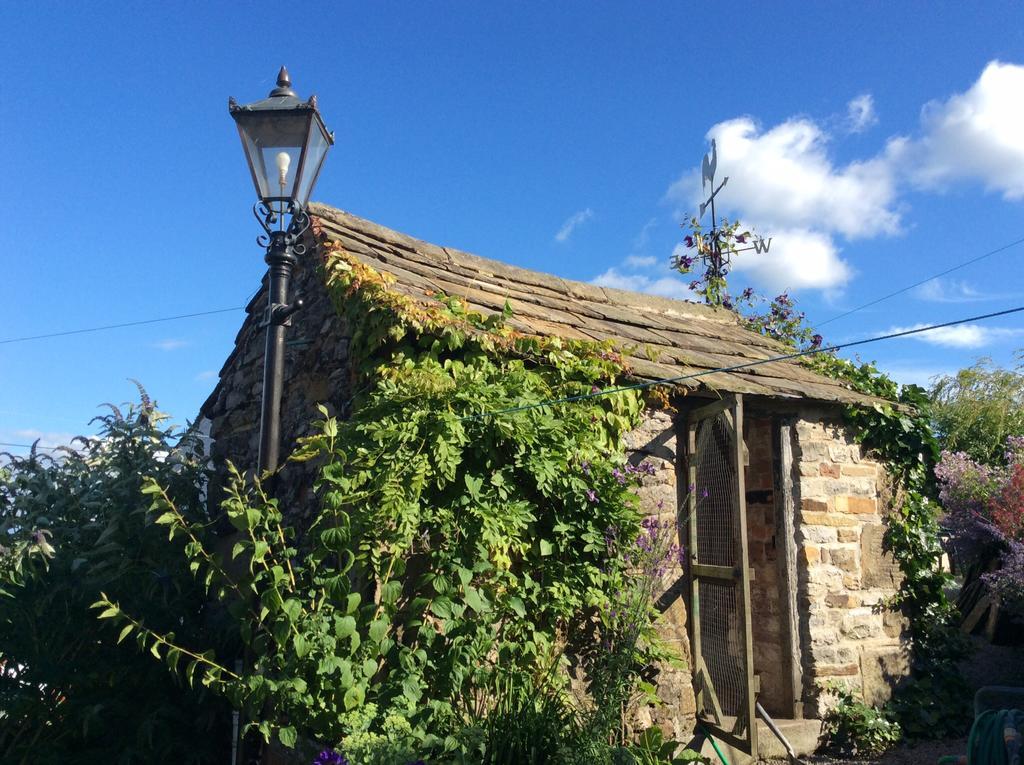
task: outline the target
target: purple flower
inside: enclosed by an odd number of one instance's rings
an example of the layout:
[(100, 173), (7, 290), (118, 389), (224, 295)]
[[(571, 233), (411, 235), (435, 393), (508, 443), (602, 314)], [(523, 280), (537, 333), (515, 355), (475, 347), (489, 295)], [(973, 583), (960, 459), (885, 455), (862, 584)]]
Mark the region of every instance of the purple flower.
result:
[(740, 234), (736, 236), (736, 242), (742, 244), (746, 242), (746, 238), (744, 234)]
[(677, 259), (677, 263), (680, 269), (688, 270), (692, 267), (694, 262), (694, 258), (689, 256), (679, 256)]
[(701, 287), (701, 283), (698, 279), (689, 283), (689, 289), (693, 291), (698, 291)]
[(325, 749), (318, 754), (317, 758), (313, 761), (313, 765), (349, 765), (349, 761), (340, 753), (332, 749)]
[(688, 248), (692, 248), (695, 244), (693, 236), (687, 235), (684, 240), (685, 246)]
[(588, 500), (592, 503), (597, 503), (598, 499), (596, 492), (592, 489), (588, 489), (586, 492), (586, 496)]
[(752, 299), (754, 292), (751, 287), (748, 287), (743, 290), (742, 297), (744, 300), (748, 300)]
[(814, 334), (811, 339), (811, 348), (818, 348), (822, 345), (823, 339), (822, 335), (818, 334)]
[(584, 460), (581, 464), (581, 469), (584, 474), (589, 476), (591, 471), (589, 461)]
[(707, 498), (709, 495), (708, 489), (704, 488), (702, 491), (702, 495), (701, 493), (702, 498)]

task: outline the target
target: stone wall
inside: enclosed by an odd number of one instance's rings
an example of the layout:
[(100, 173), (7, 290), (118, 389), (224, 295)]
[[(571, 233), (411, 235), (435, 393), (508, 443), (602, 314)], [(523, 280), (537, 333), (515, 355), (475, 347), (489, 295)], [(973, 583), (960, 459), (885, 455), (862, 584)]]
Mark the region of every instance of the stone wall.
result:
[[(662, 583), (659, 605), (663, 610), (660, 632), (662, 638), (684, 663), (683, 668), (660, 667), (655, 682), (664, 705), (658, 708), (641, 710), (637, 723), (643, 728), (657, 723), (669, 737), (685, 740), (693, 730), (696, 708), (690, 671), (690, 649), (686, 620), (686, 585), (682, 566), (676, 565), (669, 569)], [(629, 461), (634, 464), (646, 461), (655, 467), (653, 475), (645, 476), (638, 492), (643, 512), (675, 527), (681, 518), (680, 507), (685, 511), (685, 481), (681, 479), (682, 454), (677, 453), (677, 442), (673, 418), (665, 411), (647, 411), (639, 427), (626, 437)], [(682, 529), (678, 539), (682, 543)]]
[[(281, 437), (282, 464), (294, 447), (298, 438), (309, 434), (312, 422), (320, 416), (316, 405), (325, 404), (332, 413), (344, 413), (352, 394), (348, 357), (350, 332), (332, 306), (315, 261), (315, 250), (311, 250), (300, 262), (294, 275), (292, 296), (304, 299), (305, 307), (294, 314), (286, 335), (285, 384), (282, 398)], [(266, 330), (260, 326), (266, 309), (267, 294), (264, 286), (247, 308), (248, 316), (237, 336), (235, 349), (222, 368), (219, 386), (203, 406), (200, 414), (210, 420), (211, 454), (215, 466), (230, 460), (243, 471), (255, 469), (258, 459), (261, 399)], [(280, 474), (275, 492), (286, 512), (294, 517), (308, 516), (315, 508), (312, 492), (312, 469), (309, 465), (285, 464)], [(211, 501), (219, 502), (224, 477), (221, 473), (211, 484)]]
[(885, 472), (881, 465), (865, 457), (835, 413), (806, 409), (795, 423), (793, 445), (795, 497), (798, 508), (796, 528), (800, 580), (798, 602), (804, 652), (804, 691), (812, 713), (822, 714), (828, 697), (821, 698), (817, 688), (822, 681), (840, 681), (861, 691), (868, 703), (879, 703), (890, 697), (892, 683), (907, 673), (907, 656), (901, 640), (905, 626), (902, 615), (882, 606), (899, 589), (900, 573), (890, 554), (883, 550), (884, 517), (888, 510)]

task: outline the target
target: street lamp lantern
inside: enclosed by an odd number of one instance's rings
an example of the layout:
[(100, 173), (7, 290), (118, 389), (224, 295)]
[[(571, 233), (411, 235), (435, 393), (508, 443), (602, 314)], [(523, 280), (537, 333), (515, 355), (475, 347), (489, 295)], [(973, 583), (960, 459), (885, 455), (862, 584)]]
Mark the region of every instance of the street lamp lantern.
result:
[(288, 70), (282, 66), (277, 79), (277, 87), (264, 99), (250, 104), (240, 105), (229, 99), (229, 110), (237, 125), (258, 197), (269, 205), (305, 207), (316, 181), (328, 150), (334, 142), (334, 136), (327, 129), (319, 112), (315, 95), (302, 102), (292, 89)]
[(280, 408), (284, 374), (284, 337), (293, 313), (303, 306), (301, 300), (289, 301), (289, 287), (292, 271), (306, 250), (303, 237), (310, 224), (306, 206), (334, 137), (326, 128), (319, 112), (315, 95), (303, 103), (294, 93), (286, 67), (281, 67), (276, 86), (265, 99), (240, 106), (233, 98), (229, 99), (229, 111), (237, 125), (258, 197), (253, 211), (265, 233), (257, 239), (266, 249), (265, 261), (268, 265), (268, 297), (265, 321), (267, 330), (262, 401), (259, 467), (261, 471), (276, 471), (279, 462)]

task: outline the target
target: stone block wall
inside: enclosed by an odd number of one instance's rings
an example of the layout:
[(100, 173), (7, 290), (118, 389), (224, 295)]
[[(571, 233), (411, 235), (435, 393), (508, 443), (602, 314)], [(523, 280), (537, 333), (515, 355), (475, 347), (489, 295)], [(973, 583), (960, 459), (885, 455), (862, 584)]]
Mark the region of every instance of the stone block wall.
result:
[[(344, 413), (352, 394), (349, 359), (350, 332), (332, 306), (315, 260), (315, 250), (311, 249), (296, 268), (292, 284), (292, 299), (301, 297), (306, 305), (293, 316), (286, 334), (285, 384), (282, 397), (281, 440), (282, 463), (293, 449), (299, 437), (310, 434), (312, 422), (320, 416), (316, 405), (325, 404), (332, 413)], [(264, 286), (247, 308), (248, 315), (237, 336), (235, 349), (225, 362), (220, 374), (220, 386), (202, 406), (201, 415), (209, 420), (209, 433), (212, 440), (211, 455), (216, 466), (229, 459), (242, 471), (255, 469), (258, 461), (261, 402), (266, 329), (261, 326), (266, 309), (267, 294)], [(310, 465), (286, 464), (281, 472), (276, 490), (285, 512), (297, 518), (306, 517), (315, 510), (312, 488), (312, 469)], [(219, 502), (225, 475), (215, 476), (210, 488), (211, 502)]]
[(868, 703), (878, 703), (890, 697), (892, 683), (907, 673), (907, 657), (901, 639), (905, 625), (900, 614), (884, 607), (884, 602), (898, 591), (901, 575), (891, 555), (883, 549), (884, 517), (888, 511), (885, 468), (865, 456), (836, 413), (825, 410), (805, 410), (795, 424), (793, 450), (799, 578), (798, 607), (801, 623), (804, 665), (805, 699), (811, 702), (810, 714), (822, 715), (828, 696), (822, 697), (817, 688), (822, 681), (840, 681), (861, 691)]
[[(659, 725), (667, 736), (685, 740), (693, 730), (696, 708), (690, 671), (690, 650), (686, 620), (686, 589), (683, 567), (676, 565), (671, 567), (662, 581), (659, 605), (664, 609), (660, 625), (660, 636), (685, 664), (682, 668), (660, 667), (655, 682), (664, 705), (658, 708), (640, 710), (636, 723), (641, 727)], [(679, 461), (684, 455), (678, 453), (674, 421), (671, 415), (662, 411), (647, 411), (639, 427), (630, 433), (626, 439), (629, 461), (634, 464), (646, 461), (654, 466), (653, 475), (645, 476), (638, 492), (644, 513), (678, 528), (681, 507), (685, 510), (686, 495), (679, 489), (686, 486), (677, 470), (683, 469)], [(677, 539), (682, 543), (682, 532), (680, 528)]]

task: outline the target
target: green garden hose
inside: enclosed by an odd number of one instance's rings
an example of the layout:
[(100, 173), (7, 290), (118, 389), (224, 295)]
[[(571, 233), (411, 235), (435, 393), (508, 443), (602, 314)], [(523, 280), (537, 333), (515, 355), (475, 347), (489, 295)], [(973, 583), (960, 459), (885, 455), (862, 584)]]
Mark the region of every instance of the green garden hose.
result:
[(1017, 710), (988, 710), (976, 717), (969, 736), (967, 761), (969, 765), (1022, 765), (1022, 750), (1024, 750), (1024, 712)]

